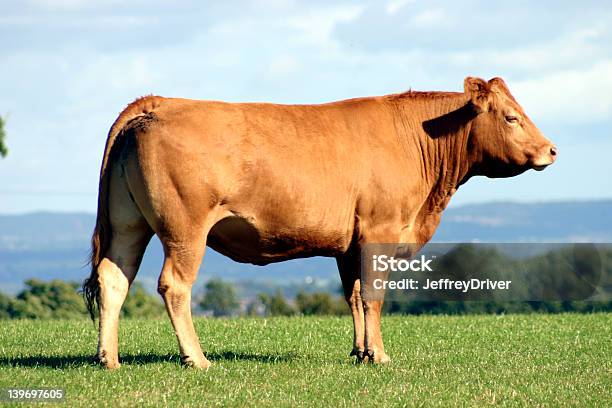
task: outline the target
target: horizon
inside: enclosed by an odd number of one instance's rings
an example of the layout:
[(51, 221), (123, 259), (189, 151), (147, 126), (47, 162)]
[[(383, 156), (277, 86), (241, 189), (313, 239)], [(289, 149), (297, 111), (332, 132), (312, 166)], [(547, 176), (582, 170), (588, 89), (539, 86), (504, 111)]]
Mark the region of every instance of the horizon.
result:
[[(523, 200), (496, 200), (472, 202), (463, 202), (455, 205), (449, 204), (448, 209), (458, 209), (466, 207), (494, 205), (498, 204), (509, 205), (532, 205), (555, 204), (576, 204), (587, 203), (612, 202), (612, 197), (591, 198), (564, 199), (540, 200), (521, 201)], [(23, 216), (41, 214), (50, 214), (73, 215), (77, 214), (96, 216), (96, 211), (80, 210), (73, 211), (71, 210), (42, 210), (35, 210), (24, 212), (0, 212), (0, 216)]]

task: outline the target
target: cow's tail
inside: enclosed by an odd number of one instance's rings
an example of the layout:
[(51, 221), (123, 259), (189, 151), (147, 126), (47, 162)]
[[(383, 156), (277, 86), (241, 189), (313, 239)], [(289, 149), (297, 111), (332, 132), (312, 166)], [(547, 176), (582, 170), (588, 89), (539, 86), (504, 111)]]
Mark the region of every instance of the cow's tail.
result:
[(122, 130), (129, 121), (153, 111), (159, 104), (163, 98), (151, 95), (139, 98), (126, 107), (113, 124), (108, 134), (100, 173), (97, 214), (96, 222), (91, 240), (91, 249), (89, 262), (91, 269), (89, 278), (85, 279), (82, 286), (82, 291), (86, 306), (92, 320), (94, 320), (99, 303), (99, 292), (98, 267), (109, 249), (112, 235), (109, 213), (108, 202), (110, 176), (108, 168), (115, 142)]

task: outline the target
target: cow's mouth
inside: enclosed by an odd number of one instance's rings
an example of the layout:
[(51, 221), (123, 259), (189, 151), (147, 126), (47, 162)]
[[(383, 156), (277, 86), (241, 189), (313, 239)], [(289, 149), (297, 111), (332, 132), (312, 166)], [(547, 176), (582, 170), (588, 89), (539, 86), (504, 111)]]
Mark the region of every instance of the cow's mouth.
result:
[(541, 165), (533, 166), (533, 169), (537, 171), (541, 171), (545, 169), (547, 166), (548, 168), (548, 164), (544, 165)]

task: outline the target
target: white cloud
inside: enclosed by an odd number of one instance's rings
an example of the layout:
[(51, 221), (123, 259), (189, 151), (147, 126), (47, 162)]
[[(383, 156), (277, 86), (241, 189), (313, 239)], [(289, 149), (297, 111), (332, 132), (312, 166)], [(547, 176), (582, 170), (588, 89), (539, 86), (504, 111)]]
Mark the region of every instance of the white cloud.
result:
[(412, 26), (419, 27), (426, 27), (439, 25), (444, 23), (444, 22), (448, 17), (443, 9), (439, 8), (434, 9), (430, 9), (422, 11), (418, 13), (411, 17), (409, 21)]
[(306, 43), (319, 44), (330, 41), (332, 31), (336, 25), (341, 22), (348, 22), (352, 21), (360, 15), (364, 9), (364, 5), (357, 5), (353, 6), (343, 6), (327, 7), (316, 10), (312, 10), (292, 17), (288, 19), (288, 27), (300, 30)]
[(49, 8), (70, 9), (79, 8), (85, 6), (90, 1), (86, 0), (31, 0), (27, 2), (35, 6)]
[(538, 117), (548, 120), (556, 120), (570, 123), (609, 120), (612, 116), (612, 60), (606, 60), (584, 70), (564, 70), (541, 76), (537, 78), (515, 82), (512, 86), (513, 91), (527, 111), (537, 112)]
[(44, 27), (47, 29), (51, 28), (70, 29), (111, 29), (122, 28), (127, 26), (138, 27), (146, 27), (158, 23), (159, 19), (149, 16), (119, 15), (112, 15), (74, 16), (68, 19), (51, 19), (47, 16), (41, 15), (36, 16), (30, 15), (9, 15), (5, 16), (0, 16), (0, 25), (17, 27), (32, 26)]
[(415, 0), (393, 0), (388, 2), (385, 9), (387, 14), (392, 15), (397, 13), (408, 5), (415, 2), (413, 1)]
[(299, 64), (295, 58), (291, 56), (287, 55), (282, 55), (282, 56), (275, 58), (269, 65), (268, 69), (270, 74), (274, 76), (279, 75), (285, 75), (293, 73), (299, 68)]
[(512, 47), (501, 49), (488, 49), (480, 50), (476, 49), (469, 53), (471, 58), (481, 64), (508, 68), (515, 71), (532, 72), (551, 71), (570, 68), (586, 67), (600, 60), (609, 58), (610, 48), (608, 40), (612, 35), (612, 31), (606, 26), (600, 24), (587, 28), (582, 28), (566, 33), (548, 42), (535, 41), (532, 45)]

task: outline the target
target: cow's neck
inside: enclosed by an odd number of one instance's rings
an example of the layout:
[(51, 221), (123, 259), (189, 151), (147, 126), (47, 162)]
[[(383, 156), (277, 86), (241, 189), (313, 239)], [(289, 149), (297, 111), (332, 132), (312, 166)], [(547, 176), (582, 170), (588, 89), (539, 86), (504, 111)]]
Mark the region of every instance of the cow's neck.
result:
[(428, 241), (438, 225), (441, 213), (446, 207), (459, 185), (467, 180), (471, 166), (467, 147), (470, 124), (474, 114), (465, 95), (460, 93), (424, 93), (412, 92), (397, 98), (398, 110), (406, 133), (400, 136), (406, 143), (405, 149), (412, 150), (411, 155), (419, 160), (423, 176), (419, 209), (414, 220), (415, 236), (419, 241)]

